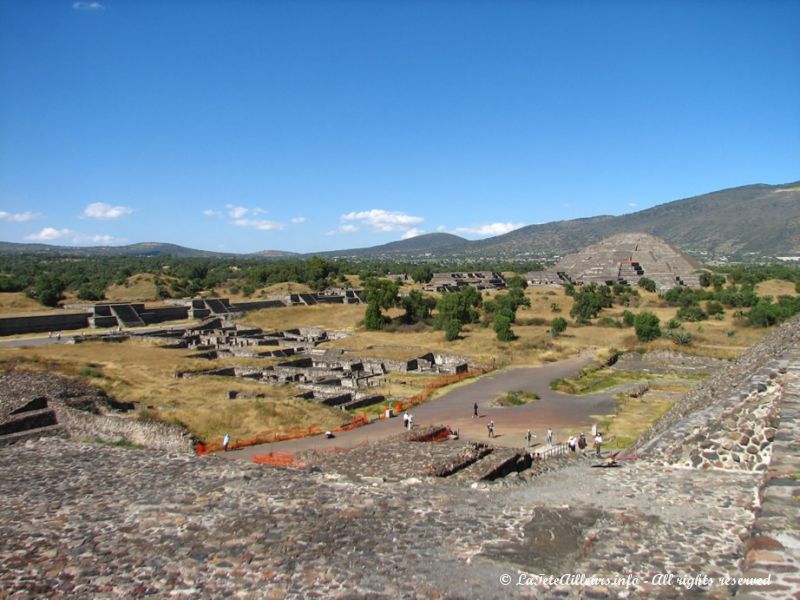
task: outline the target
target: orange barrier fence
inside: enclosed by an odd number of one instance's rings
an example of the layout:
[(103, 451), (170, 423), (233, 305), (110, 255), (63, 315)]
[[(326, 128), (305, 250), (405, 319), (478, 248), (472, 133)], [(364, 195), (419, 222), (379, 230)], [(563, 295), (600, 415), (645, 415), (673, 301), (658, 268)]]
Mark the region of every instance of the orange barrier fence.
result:
[[(294, 428), (281, 431), (277, 431), (265, 436), (259, 436), (242, 440), (233, 440), (228, 446), (228, 450), (233, 450), (259, 444), (264, 444), (302, 438), (323, 433), (319, 426), (315, 425), (307, 428)], [(209, 442), (197, 442), (195, 445), (195, 452), (199, 455), (205, 455), (224, 450), (223, 445), (221, 441), (211, 441)], [(368, 422), (366, 415), (353, 416), (350, 423), (332, 430), (333, 432), (350, 430), (365, 424)]]
[(405, 400), (405, 401), (396, 403), (394, 412), (399, 413), (428, 400), (435, 391), (441, 388), (485, 373), (486, 369), (477, 369), (455, 374), (441, 377), (428, 384), (422, 392)]
[[(422, 392), (403, 401), (395, 403), (394, 409), (396, 414), (427, 401), (436, 390), (460, 381), (486, 373), (486, 369), (477, 369), (456, 374), (441, 377), (428, 384)], [(232, 450), (254, 445), (302, 438), (323, 433), (319, 426), (315, 425), (307, 428), (295, 428), (242, 440), (232, 440), (227, 449)], [(200, 442), (195, 443), (195, 452), (199, 455), (205, 455), (223, 450), (223, 445), (221, 441)], [(368, 423), (369, 419), (366, 414), (353, 416), (349, 424), (330, 430), (334, 432), (350, 430)]]

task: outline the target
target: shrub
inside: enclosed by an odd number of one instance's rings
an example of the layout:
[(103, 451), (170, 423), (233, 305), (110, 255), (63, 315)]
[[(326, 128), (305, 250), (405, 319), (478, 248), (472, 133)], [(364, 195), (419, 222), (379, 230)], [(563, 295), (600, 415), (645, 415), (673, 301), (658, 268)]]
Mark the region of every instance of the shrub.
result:
[(630, 327), (634, 325), (635, 314), (629, 310), (625, 310), (622, 316), (622, 320), (624, 325)]
[(677, 316), (684, 321), (695, 322), (704, 320), (708, 318), (708, 316), (699, 305), (694, 304), (680, 308), (677, 313)]
[(675, 344), (680, 345), (687, 345), (691, 344), (692, 340), (692, 335), (688, 331), (682, 330), (678, 330), (671, 333), (670, 337)]
[(364, 319), (364, 325), (367, 330), (379, 330), (383, 327), (384, 321), (383, 315), (381, 314), (380, 307), (374, 303), (369, 303), (367, 306)]
[(646, 277), (641, 277), (638, 283), (639, 287), (647, 291), (651, 292), (655, 292), (657, 288), (656, 289), (656, 284), (653, 280)]
[(641, 341), (650, 341), (657, 338), (662, 334), (659, 327), (660, 319), (654, 314), (646, 311), (635, 316), (634, 325), (637, 337)]
[(512, 321), (506, 314), (498, 314), (495, 320), (494, 329), (497, 339), (501, 341), (513, 341), (516, 337), (510, 327)]
[(673, 318), (668, 321), (666, 325), (667, 329), (673, 330), (676, 329), (680, 328), (682, 326), (681, 322), (676, 319)]
[(461, 322), (457, 319), (450, 319), (445, 326), (445, 339), (448, 341), (453, 341), (458, 338), (461, 330)]
[(568, 325), (567, 320), (561, 317), (556, 317), (558, 318), (553, 319), (551, 323), (550, 332), (553, 337), (557, 337), (566, 330)]

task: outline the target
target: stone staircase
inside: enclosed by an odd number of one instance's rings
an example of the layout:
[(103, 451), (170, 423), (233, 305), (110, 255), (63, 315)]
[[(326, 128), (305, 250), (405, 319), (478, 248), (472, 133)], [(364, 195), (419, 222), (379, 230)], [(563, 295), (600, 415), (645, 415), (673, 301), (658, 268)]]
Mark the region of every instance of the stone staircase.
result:
[(65, 433), (63, 426), (58, 421), (55, 410), (51, 407), (46, 398), (37, 398), (9, 413), (0, 426), (0, 446), (16, 443), (30, 439), (44, 436), (61, 435)]
[(135, 309), (129, 304), (114, 304), (110, 306), (111, 313), (116, 317), (119, 324), (126, 327), (140, 327), (146, 325)]

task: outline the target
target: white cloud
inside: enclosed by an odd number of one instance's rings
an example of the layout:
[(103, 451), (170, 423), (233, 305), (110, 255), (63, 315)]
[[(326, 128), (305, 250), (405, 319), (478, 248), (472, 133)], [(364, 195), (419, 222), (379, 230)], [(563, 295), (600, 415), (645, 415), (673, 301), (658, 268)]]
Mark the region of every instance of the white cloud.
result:
[(368, 211), (352, 212), (340, 216), (341, 222), (356, 222), (371, 227), (374, 231), (383, 232), (406, 231), (425, 220), (421, 217), (410, 215), (400, 212), (394, 212), (381, 209), (373, 209)]
[(628, 206), (632, 208), (637, 208), (638, 206), (638, 204), (633, 202), (629, 202), (631, 203), (628, 203)]
[(133, 209), (125, 206), (114, 206), (101, 202), (88, 204), (84, 210), (83, 216), (87, 218), (106, 220), (110, 220), (117, 219), (126, 215), (133, 213)]
[(51, 227), (45, 227), (35, 234), (26, 235), (24, 239), (32, 241), (50, 241), (64, 238), (72, 233), (70, 229), (58, 229)]
[(416, 228), (411, 228), (402, 235), (401, 239), (404, 240), (419, 236), (425, 232), (424, 230)]
[(344, 224), (339, 227), (338, 231), (345, 233), (353, 233), (359, 231), (359, 227), (355, 225), (349, 224)]
[(267, 231), (272, 230), (283, 230), (286, 224), (275, 221), (252, 219), (234, 219), (233, 224), (243, 227), (251, 227), (259, 230), (263, 230)]
[(228, 210), (228, 214), (231, 218), (236, 219), (240, 219), (249, 213), (249, 209), (244, 207), (228, 204), (226, 207)]
[(209, 209), (207, 209), (202, 212), (203, 216), (214, 217), (222, 217), (223, 213), (222, 212)]
[(14, 214), (3, 211), (0, 211), (0, 220), (8, 221), (13, 222), (26, 222), (41, 217), (40, 213), (27, 212)]
[(470, 234), (474, 234), (484, 236), (494, 236), (504, 234), (524, 226), (525, 223), (497, 222), (488, 224), (478, 225), (470, 227), (459, 227), (454, 229), (455, 233)]
[(105, 10), (105, 6), (98, 2), (93, 2), (77, 1), (72, 4), (72, 8), (75, 10), (85, 10), (90, 11), (101, 10)]
[(303, 223), (306, 221), (306, 217), (302, 216), (296, 216), (298, 217), (293, 217), (291, 220), (292, 223), (298, 224)]
[(65, 228), (59, 229), (51, 227), (45, 227), (38, 232), (27, 236), (23, 238), (30, 241), (45, 242), (60, 241), (77, 245), (88, 244), (96, 244), (105, 245), (124, 242), (126, 240), (103, 234), (86, 234)]

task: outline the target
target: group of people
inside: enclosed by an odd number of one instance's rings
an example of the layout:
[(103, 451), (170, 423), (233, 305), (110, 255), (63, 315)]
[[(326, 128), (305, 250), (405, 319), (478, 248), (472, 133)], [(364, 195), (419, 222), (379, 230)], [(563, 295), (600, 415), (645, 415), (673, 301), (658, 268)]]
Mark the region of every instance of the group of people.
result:
[[(583, 454), (588, 446), (587, 436), (582, 432), (578, 436), (572, 435), (569, 438), (567, 444), (570, 451), (571, 452), (576, 454), (579, 449)], [(595, 454), (598, 458), (601, 454), (601, 449), (603, 441), (602, 434), (598, 431), (595, 432), (594, 443)]]

